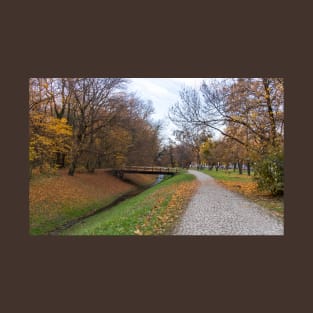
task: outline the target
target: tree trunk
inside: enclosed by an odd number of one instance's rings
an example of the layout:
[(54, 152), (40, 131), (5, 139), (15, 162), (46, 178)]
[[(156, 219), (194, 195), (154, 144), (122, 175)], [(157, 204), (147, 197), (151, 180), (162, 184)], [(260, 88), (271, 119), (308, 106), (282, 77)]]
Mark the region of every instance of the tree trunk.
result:
[(56, 159), (56, 164), (61, 168), (65, 168), (65, 154), (60, 152), (57, 152)]
[(62, 168), (65, 168), (65, 155), (66, 157), (65, 153), (62, 153)]
[(96, 164), (94, 163), (96, 163), (93, 158), (92, 159), (88, 159), (86, 166), (86, 168), (89, 173), (93, 173), (95, 172), (95, 168)]
[(71, 162), (68, 173), (69, 176), (74, 176), (76, 165), (74, 161), (72, 162)]
[(263, 83), (265, 91), (265, 96), (267, 104), (268, 111), (271, 128), (271, 136), (270, 140), (273, 146), (275, 146), (276, 142), (276, 124), (273, 110), (272, 105), (272, 100), (270, 94), (269, 83), (269, 79), (265, 78), (263, 78)]
[(78, 159), (78, 155), (74, 156), (74, 157), (70, 165), (68, 173), (69, 176), (74, 176), (75, 171)]
[(201, 168), (200, 163), (200, 154), (199, 150), (196, 151), (197, 155), (197, 169), (199, 170)]
[(247, 164), (247, 173), (249, 177), (250, 175), (251, 170), (250, 165), (250, 161), (248, 161)]
[(238, 167), (240, 176), (242, 173), (242, 161), (238, 161)]
[(97, 154), (97, 158), (96, 165), (97, 168), (101, 168), (101, 159), (99, 154)]
[(175, 166), (175, 162), (173, 152), (172, 146), (171, 145), (169, 149), (170, 163), (172, 168), (176, 167)]
[(233, 171), (236, 172), (237, 162), (234, 162), (233, 165)]

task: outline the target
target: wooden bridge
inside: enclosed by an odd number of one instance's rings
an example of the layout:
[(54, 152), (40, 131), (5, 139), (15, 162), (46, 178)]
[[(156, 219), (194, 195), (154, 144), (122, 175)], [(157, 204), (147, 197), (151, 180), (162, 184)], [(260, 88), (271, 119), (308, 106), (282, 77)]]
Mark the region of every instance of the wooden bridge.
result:
[(177, 168), (161, 167), (138, 166), (137, 166), (127, 166), (122, 168), (113, 170), (114, 175), (115, 175), (122, 178), (125, 172), (126, 173), (131, 173), (150, 174), (156, 174), (173, 175), (177, 174), (179, 171)]

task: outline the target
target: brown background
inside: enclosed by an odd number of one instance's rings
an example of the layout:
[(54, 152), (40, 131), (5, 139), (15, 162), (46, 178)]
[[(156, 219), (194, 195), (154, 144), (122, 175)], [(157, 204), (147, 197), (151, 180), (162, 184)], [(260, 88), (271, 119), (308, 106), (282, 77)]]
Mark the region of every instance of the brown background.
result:
[[(270, 1), (235, 1), (228, 3), (213, 4), (206, 1), (189, 1), (187, 5), (180, 2), (158, 1), (130, 1), (123, 4), (119, 0), (113, 4), (88, 1), (84, 3), (53, 1), (29, 1), (24, 3), (7, 4), (2, 8), (1, 29), (3, 41), (1, 51), (2, 74), (1, 121), (1, 279), (0, 312), (251, 312), (308, 312), (312, 310), (308, 283), (312, 281), (311, 181), (312, 153), (307, 149), (311, 147), (312, 107), (309, 95), (312, 90), (312, 60), (310, 10), (304, 1), (297, 1), (297, 7), (284, 2), (274, 4)], [(32, 237), (28, 235), (28, 153), (27, 102), (29, 77), (83, 77), (250, 77), (285, 77), (286, 109), (286, 142), (285, 146), (286, 190), (286, 203), (285, 237), (87, 237)]]

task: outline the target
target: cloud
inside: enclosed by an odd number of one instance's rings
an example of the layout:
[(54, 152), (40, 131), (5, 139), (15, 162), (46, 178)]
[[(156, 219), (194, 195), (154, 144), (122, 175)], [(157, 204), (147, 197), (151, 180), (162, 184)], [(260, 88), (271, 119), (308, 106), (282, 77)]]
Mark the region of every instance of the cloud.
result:
[(144, 100), (151, 100), (155, 108), (156, 115), (160, 118), (164, 118), (165, 114), (167, 117), (168, 108), (173, 104), (178, 101), (179, 97), (179, 86), (174, 85), (167, 81), (169, 79), (153, 78), (132, 78), (129, 90), (136, 92), (137, 95)]
[(171, 136), (172, 132), (175, 128), (168, 118), (168, 114), (169, 108), (179, 100), (179, 92), (184, 86), (196, 88), (198, 89), (205, 78), (130, 78), (129, 90), (136, 93), (143, 101), (151, 100), (155, 109), (155, 113), (153, 116), (154, 119), (164, 121), (167, 125), (167, 136)]
[(183, 85), (190, 87), (196, 88), (200, 87), (201, 84), (205, 78), (172, 78), (172, 80)]
[(134, 91), (141, 97), (145, 100), (151, 100), (157, 106), (155, 110), (158, 110), (157, 107), (160, 107), (162, 112), (164, 111), (164, 108), (169, 108), (169, 106), (173, 104), (179, 100), (179, 91), (185, 86), (197, 88), (199, 87), (203, 80), (203, 78), (131, 78), (130, 90)]

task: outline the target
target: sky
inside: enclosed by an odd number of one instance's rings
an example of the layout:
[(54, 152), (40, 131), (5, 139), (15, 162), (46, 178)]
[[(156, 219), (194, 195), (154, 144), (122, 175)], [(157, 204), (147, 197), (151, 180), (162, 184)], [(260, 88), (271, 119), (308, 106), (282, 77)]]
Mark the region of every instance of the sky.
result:
[(146, 101), (151, 99), (155, 112), (151, 117), (155, 120), (162, 120), (165, 124), (165, 128), (162, 135), (172, 137), (172, 132), (175, 128), (175, 127), (168, 118), (168, 112), (170, 107), (174, 104), (179, 101), (179, 91), (184, 87), (192, 87), (198, 89), (205, 78), (129, 78), (128, 91), (135, 92), (137, 96)]

